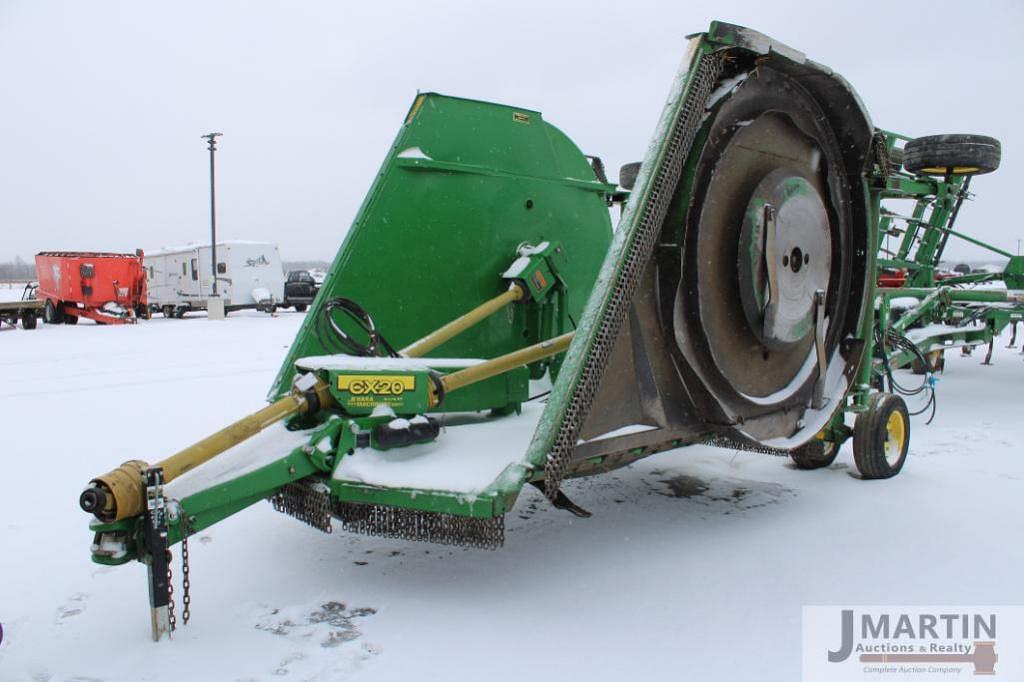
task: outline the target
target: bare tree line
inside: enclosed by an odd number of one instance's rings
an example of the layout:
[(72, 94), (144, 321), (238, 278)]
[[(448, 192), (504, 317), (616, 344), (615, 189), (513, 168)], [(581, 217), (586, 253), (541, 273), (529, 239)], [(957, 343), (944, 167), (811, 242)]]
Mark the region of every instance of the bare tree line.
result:
[(0, 280), (34, 280), (36, 276), (36, 271), (34, 262), (27, 262), (17, 255), (13, 260), (7, 261), (0, 261)]

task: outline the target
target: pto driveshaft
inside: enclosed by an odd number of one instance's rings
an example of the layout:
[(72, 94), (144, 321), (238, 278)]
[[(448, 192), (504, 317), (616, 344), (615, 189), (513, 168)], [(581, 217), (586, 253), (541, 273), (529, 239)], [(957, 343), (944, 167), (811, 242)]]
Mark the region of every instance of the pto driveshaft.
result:
[[(295, 391), (264, 408), (243, 418), (198, 442), (153, 465), (163, 470), (163, 483), (168, 482), (248, 439), (269, 426), (293, 415), (315, 412), (330, 404), (331, 399), (327, 384), (318, 382), (307, 391)], [(106, 523), (140, 515), (145, 508), (143, 471), (151, 467), (145, 461), (131, 460), (112, 471), (91, 481), (89, 486), (80, 496), (80, 507)]]

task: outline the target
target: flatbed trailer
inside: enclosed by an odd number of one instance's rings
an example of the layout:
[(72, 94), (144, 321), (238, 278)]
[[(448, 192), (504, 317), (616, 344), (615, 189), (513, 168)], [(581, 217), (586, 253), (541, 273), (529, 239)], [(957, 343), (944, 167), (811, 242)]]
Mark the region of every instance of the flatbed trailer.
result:
[(20, 321), (22, 328), (28, 330), (36, 328), (38, 320), (42, 315), (45, 302), (41, 300), (28, 299), (18, 301), (0, 302), (0, 327), (4, 322), (14, 326)]

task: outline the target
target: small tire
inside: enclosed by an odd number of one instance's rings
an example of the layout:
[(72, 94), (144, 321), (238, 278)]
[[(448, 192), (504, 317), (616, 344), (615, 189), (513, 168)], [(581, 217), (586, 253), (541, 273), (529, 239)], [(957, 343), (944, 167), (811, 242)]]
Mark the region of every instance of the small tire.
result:
[(1001, 157), (1001, 146), (998, 140), (989, 136), (958, 134), (920, 137), (907, 142), (904, 148), (903, 165), (906, 170), (921, 175), (974, 175), (992, 172), (999, 168)]
[(305, 312), (307, 309), (307, 304), (295, 304), (294, 308), (298, 312)]
[(632, 162), (621, 166), (619, 174), (619, 185), (623, 188), (629, 190), (633, 189), (642, 164), (641, 162)]
[(816, 439), (790, 452), (790, 456), (797, 468), (805, 470), (812, 470), (830, 466), (838, 456), (839, 446), (833, 442)]
[(162, 316), (169, 319), (174, 317), (174, 307), (169, 305), (164, 305), (161, 309)]
[(80, 319), (77, 315), (69, 314), (64, 313), (64, 323), (68, 325), (76, 325)]
[(31, 330), (36, 328), (37, 324), (37, 319), (34, 313), (23, 313), (21, 317), (21, 325), (23, 329), (27, 330)]
[(869, 400), (867, 410), (859, 414), (855, 423), (853, 448), (855, 464), (863, 479), (880, 479), (891, 478), (900, 472), (906, 462), (910, 433), (910, 423), (908, 410), (902, 398), (891, 393), (874, 393)]

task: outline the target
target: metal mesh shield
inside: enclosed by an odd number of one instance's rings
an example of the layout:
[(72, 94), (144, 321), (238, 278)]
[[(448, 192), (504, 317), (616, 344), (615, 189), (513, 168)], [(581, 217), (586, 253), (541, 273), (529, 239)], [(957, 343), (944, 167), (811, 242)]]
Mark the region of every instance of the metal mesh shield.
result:
[(718, 52), (703, 55), (694, 71), (673, 125), (661, 164), (652, 171), (650, 188), (641, 214), (634, 223), (633, 234), (618, 268), (614, 284), (608, 296), (605, 310), (593, 335), (590, 350), (584, 362), (545, 462), (545, 495), (554, 501), (560, 483), (568, 469), (581, 429), (596, 395), (610, 356), (627, 316), (642, 275), (650, 260), (669, 207), (681, 177), (684, 163), (689, 154), (706, 105), (723, 69), (723, 56)]
[(341, 521), (343, 530), (374, 536), (429, 542), (439, 544), (464, 546), (482, 549), (497, 549), (504, 544), (504, 517), (480, 518), (468, 517), (381, 505), (374, 505), (337, 502), (333, 508), (334, 515)]
[(332, 533), (332, 516), (341, 522), (343, 530), (373, 536), (395, 538), (485, 549), (498, 549), (504, 544), (504, 517), (482, 518), (468, 517), (388, 506), (337, 502), (331, 499), (329, 489), (321, 483), (301, 481), (286, 485), (269, 498), (275, 510), (284, 513), (326, 533)]
[(329, 490), (325, 485), (301, 481), (289, 484), (278, 490), (270, 499), (275, 510), (289, 515), (313, 527), (326, 533), (332, 533), (330, 506), (330, 497)]

